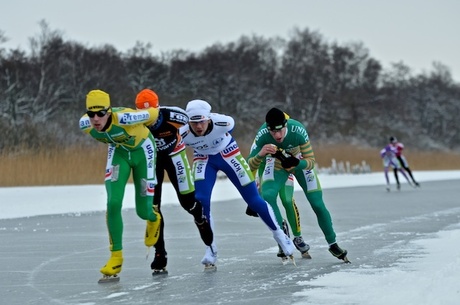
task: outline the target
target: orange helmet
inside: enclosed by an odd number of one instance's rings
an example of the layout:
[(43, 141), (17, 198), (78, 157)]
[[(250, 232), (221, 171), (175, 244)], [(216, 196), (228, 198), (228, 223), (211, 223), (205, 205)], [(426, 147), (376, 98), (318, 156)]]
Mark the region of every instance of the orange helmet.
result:
[(135, 103), (137, 109), (143, 109), (151, 107), (156, 108), (160, 107), (159, 106), (159, 100), (157, 94), (152, 90), (148, 89), (144, 89), (138, 93), (136, 97)]

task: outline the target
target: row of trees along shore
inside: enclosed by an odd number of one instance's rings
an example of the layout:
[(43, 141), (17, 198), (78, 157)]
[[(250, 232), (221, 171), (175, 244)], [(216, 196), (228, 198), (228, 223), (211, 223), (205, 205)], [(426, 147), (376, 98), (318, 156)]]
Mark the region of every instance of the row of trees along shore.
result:
[(144, 88), (151, 88), (158, 93), (161, 105), (175, 105), (183, 108), (190, 99), (204, 99), (212, 105), (214, 111), (234, 116), (237, 125), (234, 135), (240, 143), (250, 144), (257, 129), (264, 120), (266, 112), (272, 107), (278, 107), (306, 125), (313, 142), (326, 144), (349, 143), (366, 147), (382, 147), (391, 135), (398, 137), (413, 148), (425, 150), (460, 151), (460, 85), (454, 81), (448, 67), (438, 62), (433, 63), (432, 71), (416, 75), (402, 62), (392, 64), (388, 69), (384, 69), (380, 62), (372, 57), (362, 43), (341, 44), (326, 41), (320, 33), (294, 27), (288, 39), (277, 37), (242, 36), (237, 41), (225, 44), (215, 43), (199, 53), (176, 49), (153, 56), (151, 44), (139, 42), (131, 49), (123, 53), (108, 45), (89, 47), (74, 41), (65, 40), (60, 31), (50, 29), (46, 21), (40, 21), (40, 33), (30, 39), (30, 50), (7, 49), (1, 46), (6, 40), (5, 33), (0, 31), (0, 94), (2, 139), (0, 143), (0, 151), (22, 148), (36, 149), (42, 147), (85, 145), (93, 142), (79, 130), (78, 120), (85, 111), (85, 96), (91, 89), (102, 89), (110, 94), (113, 106), (134, 107), (135, 93)]

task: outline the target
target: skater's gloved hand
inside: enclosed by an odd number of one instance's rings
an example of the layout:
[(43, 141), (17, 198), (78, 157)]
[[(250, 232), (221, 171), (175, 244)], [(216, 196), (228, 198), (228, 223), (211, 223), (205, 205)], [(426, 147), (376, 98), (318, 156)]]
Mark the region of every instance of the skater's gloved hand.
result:
[(283, 168), (287, 169), (292, 167), (296, 167), (300, 162), (301, 161), (297, 158), (292, 156), (285, 159), (286, 160), (281, 160), (281, 164)]
[(257, 213), (254, 211), (248, 206), (246, 210), (246, 213), (248, 216), (259, 217)]
[(287, 157), (281, 148), (278, 148), (275, 154), (272, 154), (273, 156), (274, 157), (282, 162), (282, 161), (286, 160), (288, 156)]

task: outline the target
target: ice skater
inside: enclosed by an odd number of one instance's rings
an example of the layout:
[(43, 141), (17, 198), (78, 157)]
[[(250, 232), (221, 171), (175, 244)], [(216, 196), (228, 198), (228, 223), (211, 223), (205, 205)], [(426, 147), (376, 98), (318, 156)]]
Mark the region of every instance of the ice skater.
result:
[(145, 243), (147, 247), (154, 246), (158, 239), (161, 216), (153, 210), (152, 205), (156, 182), (155, 167), (156, 151), (154, 138), (146, 126), (155, 123), (158, 117), (158, 109), (151, 107), (141, 110), (119, 107), (111, 107), (109, 94), (100, 90), (91, 90), (86, 97), (86, 112), (79, 121), (80, 129), (97, 141), (108, 144), (107, 162), (105, 172), (105, 185), (107, 196), (107, 204), (106, 219), (109, 237), (111, 256), (107, 262), (100, 270), (104, 277), (98, 282), (119, 281), (118, 275), (121, 271), (123, 262), (122, 247), (123, 228), (122, 211), (122, 206), (126, 185), (132, 171), (135, 190), (135, 208), (137, 214), (141, 219), (146, 220)]
[[(295, 248), (292, 242), (279, 226), (273, 211), (269, 204), (259, 195), (253, 175), (235, 140), (231, 134), (235, 124), (232, 117), (225, 115), (211, 112), (211, 105), (203, 100), (191, 100), (186, 107), (186, 111), (189, 118), (189, 124), (180, 129), (185, 144), (194, 149), (193, 166), (193, 172), (195, 183), (195, 198), (202, 203), (205, 215), (214, 229), (214, 223), (211, 213), (211, 194), (216, 181), (218, 170), (224, 172), (240, 193), (250, 209), (256, 212), (272, 233), (275, 240), (281, 247), (285, 255), (293, 259), (292, 255)], [(212, 245), (206, 247), (205, 254), (201, 262), (205, 266), (205, 270), (214, 270), (217, 258), (217, 249), (214, 237)]]
[[(386, 189), (389, 193), (391, 189), (390, 185), (388, 173), (390, 167), (400, 172), (406, 179), (409, 185), (412, 185), (409, 179), (404, 170), (401, 166), (396, 156), (396, 148), (390, 144), (389, 144), (380, 151), (380, 155), (382, 159), (384, 168), (384, 173), (386, 181)], [(399, 180), (398, 175), (395, 175), (397, 190), (400, 190), (400, 184)]]
[(164, 217), (161, 211), (161, 207), (162, 187), (166, 172), (175, 191), (182, 208), (194, 217), (194, 221), (200, 234), (201, 238), (206, 245), (211, 245), (213, 238), (213, 233), (210, 225), (203, 213), (202, 205), (199, 201), (195, 199), (195, 189), (190, 167), (185, 148), (186, 147), (179, 132), (180, 128), (188, 123), (188, 117), (185, 111), (179, 107), (169, 106), (160, 106), (158, 96), (153, 90), (147, 89), (143, 89), (137, 94), (135, 102), (137, 109), (144, 109), (152, 107), (159, 110), (158, 119), (156, 122), (148, 127), (155, 139), (157, 150), (156, 169), (157, 183), (153, 200), (153, 205), (161, 216), (161, 227), (158, 241), (155, 245), (155, 256), (151, 266), (153, 275), (167, 273), (167, 253), (164, 238)]
[[(307, 130), (300, 122), (290, 118), (287, 114), (277, 108), (272, 108), (266, 113), (265, 122), (260, 127), (256, 134), (250, 153), (247, 159), (251, 170), (257, 170), (262, 162), (266, 163), (261, 178), (261, 192), (263, 197), (273, 208), (279, 224), (283, 221), (277, 203), (279, 192), (285, 188), (286, 182), (291, 174), (295, 176), (316, 216), (319, 225), (329, 246), (329, 252), (337, 258), (349, 262), (347, 257), (348, 251), (338, 246), (331, 216), (324, 202), (322, 188), (317, 173), (314, 153)], [(300, 252), (308, 251), (309, 247), (300, 235), (294, 238), (294, 243)]]
[[(402, 153), (403, 149), (404, 151), (404, 147), (403, 143), (399, 142), (398, 142), (397, 138), (392, 136), (389, 140), (390, 140), (390, 144), (396, 149), (396, 157), (398, 160), (400, 164), (409, 175), (412, 180), (413, 184), (417, 187), (421, 186), (420, 185), (414, 178), (406, 158)], [(395, 167), (394, 170), (394, 174), (396, 179), (398, 179), (398, 171)]]

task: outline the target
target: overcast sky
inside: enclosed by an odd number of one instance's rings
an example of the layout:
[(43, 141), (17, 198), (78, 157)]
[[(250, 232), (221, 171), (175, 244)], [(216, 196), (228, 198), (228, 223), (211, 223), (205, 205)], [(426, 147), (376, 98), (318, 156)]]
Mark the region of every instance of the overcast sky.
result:
[(0, 0), (0, 29), (9, 40), (0, 47), (29, 49), (28, 38), (33, 37), (40, 31), (38, 22), (45, 19), (52, 30), (61, 30), (66, 40), (72, 40), (91, 46), (98, 46), (106, 43), (111, 44), (123, 52), (133, 47), (137, 41), (153, 43), (153, 53), (178, 49), (198, 51), (217, 42), (228, 43), (236, 40), (243, 35), (254, 34), (268, 38), (278, 36), (288, 39), (291, 30), (295, 27), (317, 31), (328, 41), (342, 43), (361, 42), (369, 49), (370, 55), (380, 61), (386, 69), (392, 63), (403, 61), (417, 73), (431, 71), (433, 61), (441, 62), (449, 67), (455, 80), (460, 83), (460, 35), (460, 0), (387, 0), (383, 1), (349, 0), (320, 1), (316, 0), (212, 0), (109, 0)]

